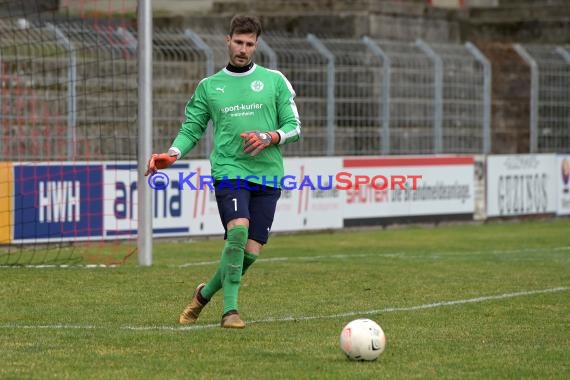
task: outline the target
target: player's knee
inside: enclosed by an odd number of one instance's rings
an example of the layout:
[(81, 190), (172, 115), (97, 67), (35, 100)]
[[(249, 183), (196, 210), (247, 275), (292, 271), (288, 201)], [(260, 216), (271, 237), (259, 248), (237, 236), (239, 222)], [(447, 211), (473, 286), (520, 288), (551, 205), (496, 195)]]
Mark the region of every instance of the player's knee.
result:
[(246, 244), (248, 236), (248, 228), (243, 225), (237, 225), (228, 230), (227, 239), (227, 244), (225, 252), (227, 253), (229, 262), (225, 270), (225, 276), (230, 282), (237, 283), (241, 281), (243, 258), (243, 254)]
[(230, 229), (227, 234), (227, 239), (228, 247), (232, 250), (238, 249), (244, 251), (248, 236), (248, 227), (241, 225), (237, 225)]

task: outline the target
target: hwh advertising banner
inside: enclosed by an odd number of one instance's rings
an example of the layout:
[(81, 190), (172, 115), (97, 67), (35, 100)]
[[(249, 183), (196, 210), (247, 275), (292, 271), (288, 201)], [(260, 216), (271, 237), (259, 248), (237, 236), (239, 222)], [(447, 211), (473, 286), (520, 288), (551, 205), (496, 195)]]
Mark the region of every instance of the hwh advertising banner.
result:
[(102, 235), (103, 221), (103, 167), (99, 164), (76, 163), (72, 164), (62, 163), (28, 164), (15, 164), (14, 169), (13, 243), (23, 242), (31, 240), (35, 242), (43, 242), (67, 240), (82, 240)]
[(433, 216), (451, 216), (455, 219), (459, 218), (472, 219), (474, 211), (474, 159), (470, 156), (428, 156), (424, 157), (348, 158), (343, 159), (343, 171), (337, 178), (339, 188), (345, 189), (346, 195), (344, 207), (345, 226), (382, 223), (389, 219), (397, 220)]
[(557, 189), (558, 200), (557, 213), (559, 215), (570, 215), (570, 155), (559, 155), (558, 158), (558, 176), (555, 172), (555, 175), (558, 184)]
[(487, 157), (487, 217), (494, 217), (538, 214), (555, 213), (557, 208), (556, 199), (556, 179), (554, 175), (554, 168), (558, 167), (556, 156), (547, 154), (538, 154), (536, 155), (493, 155)]

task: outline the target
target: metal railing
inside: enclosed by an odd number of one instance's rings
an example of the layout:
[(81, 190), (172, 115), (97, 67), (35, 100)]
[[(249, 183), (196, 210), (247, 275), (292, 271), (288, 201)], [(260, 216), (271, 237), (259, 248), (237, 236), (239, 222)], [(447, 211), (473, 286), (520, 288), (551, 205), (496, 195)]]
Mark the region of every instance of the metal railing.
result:
[[(301, 142), (283, 147), (288, 156), (439, 154), (483, 154), (492, 152), (492, 134), (491, 62), (472, 43), (456, 44), (429, 43), (421, 40), (408, 42), (379, 40), (367, 37), (357, 39), (275, 34), (263, 35), (257, 50), (256, 63), (280, 70), (293, 85), (302, 122), (303, 136)], [(30, 24), (24, 30), (13, 20), (0, 20), (0, 62), (2, 66), (2, 88), (0, 93), (1, 157), (17, 157), (23, 160), (49, 160), (134, 159), (136, 155), (137, 127), (137, 32), (119, 25), (92, 25), (88, 23)], [(227, 62), (227, 49), (223, 30), (156, 29), (153, 36), (153, 106), (154, 150), (167, 149), (184, 119), (184, 108), (200, 80), (225, 66)], [(514, 45), (515, 49), (531, 68), (530, 82), (530, 152), (561, 152), (570, 150), (570, 50), (563, 46)], [(209, 157), (213, 136), (210, 127), (204, 138), (187, 157), (192, 158)]]
[(523, 45), (517, 44), (514, 49), (530, 67), (530, 126), (530, 152), (537, 153), (568, 152), (570, 148), (570, 50), (560, 46), (549, 46)]

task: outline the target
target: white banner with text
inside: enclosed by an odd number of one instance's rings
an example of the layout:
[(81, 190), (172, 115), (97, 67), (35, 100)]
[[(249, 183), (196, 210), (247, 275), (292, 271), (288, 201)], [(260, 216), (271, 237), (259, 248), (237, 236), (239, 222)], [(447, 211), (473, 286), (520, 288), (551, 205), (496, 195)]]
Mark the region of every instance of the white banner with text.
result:
[(557, 208), (556, 185), (553, 168), (558, 167), (555, 154), (530, 154), (528, 155), (492, 155), (487, 157), (487, 217), (496, 217), (555, 213)]

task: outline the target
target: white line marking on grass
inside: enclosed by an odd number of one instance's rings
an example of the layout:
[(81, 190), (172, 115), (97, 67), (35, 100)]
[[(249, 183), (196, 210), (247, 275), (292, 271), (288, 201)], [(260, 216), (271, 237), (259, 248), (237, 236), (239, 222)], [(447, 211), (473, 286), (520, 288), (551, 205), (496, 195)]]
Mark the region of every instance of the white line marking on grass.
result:
[[(335, 255), (325, 255), (311, 256), (289, 257), (260, 258), (255, 262), (279, 262), (293, 260), (307, 260), (307, 261), (323, 259), (331, 258), (336, 259), (343, 259), (360, 257), (379, 256), (390, 256), (388, 257), (403, 255), (403, 253), (398, 254), (359, 254), (347, 255), (343, 254)], [(219, 264), (219, 260), (215, 261), (209, 261), (195, 262), (183, 264), (177, 266), (181, 268), (196, 266), (201, 266), (215, 264)]]
[[(320, 255), (316, 256), (281, 257), (267, 258), (259, 258), (255, 263), (264, 262), (279, 262), (295, 260), (304, 260), (308, 261), (324, 259), (344, 259), (370, 257), (379, 257), (398, 258), (411, 259), (420, 258), (424, 259), (431, 258), (441, 258), (440, 254), (433, 254), (427, 253), (424, 255), (408, 255), (404, 252), (395, 252), (391, 253), (379, 253), (357, 254)], [(550, 251), (570, 251), (570, 246), (559, 246), (561, 247), (543, 248), (527, 248), (515, 250), (474, 251), (456, 252), (460, 255), (470, 256), (471, 255), (490, 254), (494, 255), (509, 254), (526, 253)], [(207, 261), (192, 262), (179, 265), (176, 267), (183, 268), (197, 266), (215, 265), (219, 264), (219, 260)]]
[[(449, 306), (453, 306), (497, 300), (501, 300), (520, 297), (542, 294), (562, 292), (570, 290), (569, 286), (537, 290), (525, 291), (495, 295), (448, 301), (443, 301), (406, 307), (393, 307), (364, 311), (350, 312), (327, 315), (303, 316), (294, 317), (294, 316), (270, 318), (248, 321), (249, 324), (257, 324), (294, 321), (305, 321), (325, 319), (331, 319), (360, 316), (401, 312), (412, 312)], [(120, 330), (143, 331), (180, 331), (208, 329), (219, 327), (219, 324), (201, 324), (188, 326), (121, 326)], [(51, 325), (28, 325), (7, 324), (0, 325), (0, 329), (52, 329), (56, 330), (61, 329), (108, 329), (108, 327), (100, 327), (89, 325), (67, 325), (63, 324)]]
[[(263, 262), (267, 263), (293, 261), (297, 260), (304, 261), (309, 261), (325, 259), (346, 259), (372, 257), (379, 257), (409, 259), (440, 259), (443, 257), (436, 252), (432, 253), (410, 255), (405, 252), (393, 252), (391, 253), (344, 254), (309, 256), (287, 257), (259, 258), (256, 263)], [(119, 267), (121, 265), (113, 264), (108, 265), (104, 264), (0, 264), (0, 269), (16, 269), (25, 268), (48, 269), (54, 268), (58, 269), (63, 268), (103, 269)], [(459, 256), (465, 256), (487, 254), (497, 255), (521, 253), (570, 251), (570, 246), (559, 246), (561, 247), (541, 248), (529, 248), (514, 250), (471, 251), (461, 252), (447, 252), (450, 254), (455, 253)], [(206, 261), (192, 262), (179, 265), (169, 265), (169, 267), (176, 267), (181, 268), (203, 266), (219, 264), (219, 260)]]
[[(247, 321), (250, 324), (255, 324), (294, 321), (306, 321), (324, 319), (331, 319), (388, 313), (415, 311), (450, 306), (460, 305), (472, 303), (479, 303), (487, 301), (505, 299), (540, 294), (561, 292), (570, 290), (570, 287), (558, 287), (546, 289), (530, 291), (524, 291), (512, 293), (506, 293), (498, 295), (477, 297), (475, 298), (438, 302), (407, 307), (394, 307), (365, 311), (341, 313), (329, 315), (325, 315), (309, 316), (268, 318), (260, 320)], [(180, 331), (198, 329), (206, 329), (220, 326), (217, 324), (182, 326), (175, 327), (173, 326), (140, 326), (142, 327), (127, 326), (121, 327), (124, 329), (140, 331), (157, 330), (161, 330)]]
[(53, 268), (62, 269), (73, 268), (71, 269), (78, 268), (83, 269), (106, 268), (116, 268), (120, 266), (116, 264), (109, 264), (111, 265), (103, 264), (14, 264), (12, 265), (0, 265), (0, 268), (20, 269), (23, 268), (46, 269), (46, 268), (50, 269)]
[(83, 330), (92, 329), (97, 329), (101, 327), (90, 325), (68, 325), (64, 324), (48, 325), (24, 325), (8, 324), (0, 325), (0, 329), (49, 329), (56, 330), (60, 329), (65, 330), (79, 329)]

